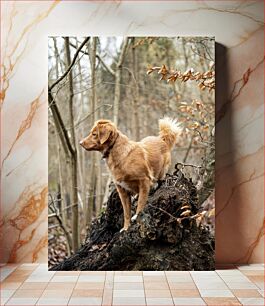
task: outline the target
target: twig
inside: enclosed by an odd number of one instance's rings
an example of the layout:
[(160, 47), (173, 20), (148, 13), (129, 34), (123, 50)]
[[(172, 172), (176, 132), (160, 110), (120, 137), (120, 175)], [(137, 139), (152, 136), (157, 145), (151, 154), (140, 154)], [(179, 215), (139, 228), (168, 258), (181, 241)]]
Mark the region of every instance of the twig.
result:
[(67, 69), (61, 77), (60, 77), (49, 87), (49, 91), (50, 91), (60, 82), (67, 76), (73, 66), (74, 65), (79, 53), (86, 43), (89, 41), (90, 37), (87, 37), (79, 47), (76, 52), (71, 63)]
[(108, 66), (107, 65), (99, 55), (96, 55), (96, 57), (102, 64), (105, 69), (113, 76), (115, 76), (115, 72)]
[(202, 166), (195, 165), (193, 164), (189, 164), (178, 162), (177, 165), (179, 164), (183, 166), (184, 167), (191, 167), (198, 168), (202, 168)]
[(57, 219), (58, 223), (62, 229), (66, 237), (68, 249), (69, 256), (70, 255), (72, 247), (72, 238), (69, 232), (65, 227), (61, 218), (59, 214), (58, 213), (57, 209), (56, 209), (54, 201), (51, 195), (49, 195), (50, 198), (49, 207), (52, 211), (54, 213), (49, 216), (51, 217), (55, 217)]

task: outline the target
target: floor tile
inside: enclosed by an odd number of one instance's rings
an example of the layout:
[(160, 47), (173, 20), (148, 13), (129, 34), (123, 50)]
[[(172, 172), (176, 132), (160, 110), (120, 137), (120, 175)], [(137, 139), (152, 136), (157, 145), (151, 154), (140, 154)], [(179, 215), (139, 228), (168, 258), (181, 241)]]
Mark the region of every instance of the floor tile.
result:
[(171, 290), (172, 297), (177, 298), (177, 297), (181, 298), (190, 297), (200, 297), (200, 294), (198, 290), (194, 289), (173, 289), (175, 290)]
[(189, 276), (191, 275), (189, 271), (165, 271), (165, 274), (168, 276), (178, 276), (189, 275)]
[(113, 306), (118, 305), (124, 306), (129, 305), (137, 306), (140, 305), (146, 305), (146, 303), (145, 298), (138, 297), (134, 297), (127, 299), (129, 298), (123, 297), (113, 297)]
[(52, 279), (53, 275), (42, 275), (44, 276), (38, 275), (30, 275), (26, 280), (25, 282), (48, 282)]
[(247, 276), (263, 276), (264, 278), (264, 270), (242, 270), (242, 273)]
[(169, 286), (171, 290), (176, 289), (197, 289), (196, 285), (194, 285), (196, 284), (192, 282), (188, 283), (180, 283), (177, 282), (173, 283), (169, 283)]
[(19, 288), (22, 284), (23, 283), (15, 282), (5, 282), (5, 281), (0, 284), (1, 289), (6, 289), (13, 290), (11, 289), (15, 290)]
[(258, 289), (258, 287), (254, 284), (250, 282), (226, 282), (226, 286), (227, 285), (229, 289)]
[(251, 275), (247, 276), (247, 279), (252, 282), (264, 282), (264, 276), (260, 275), (256, 275), (250, 276)]
[(171, 296), (170, 290), (155, 290), (147, 289), (149, 290), (145, 290), (145, 296), (148, 298), (153, 298), (157, 297), (166, 298), (170, 298)]
[(37, 289), (20, 289), (16, 291), (12, 297), (15, 298), (39, 298), (42, 294), (43, 290)]
[(224, 306), (233, 305), (241, 305), (237, 298), (231, 298), (211, 297), (205, 297), (204, 300), (207, 304), (208, 305), (217, 306), (226, 305)]
[(114, 275), (115, 271), (79, 271), (79, 274), (82, 275), (99, 275), (104, 276), (109, 273), (113, 273)]
[(52, 282), (48, 283), (45, 289), (48, 290), (71, 290), (76, 286), (76, 282), (69, 282), (65, 283), (57, 282)]
[(243, 273), (244, 271), (241, 272), (240, 270), (236, 269), (227, 269), (223, 270), (216, 270), (216, 273), (221, 276), (224, 275), (229, 275), (233, 276), (240, 275), (238, 276), (243, 275), (244, 275)]
[(8, 267), (5, 266), (1, 268), (0, 271), (0, 281), (2, 281), (8, 277), (17, 267), (18, 266)]
[(201, 290), (199, 291), (202, 298), (203, 297), (234, 297), (233, 293), (229, 290), (211, 290), (207, 289), (205, 290)]
[(59, 297), (61, 298), (40, 298), (37, 303), (36, 305), (49, 305), (54, 306), (56, 305), (61, 306), (68, 305), (69, 298), (63, 298)]
[(70, 298), (72, 291), (73, 290), (44, 290), (41, 296), (41, 298), (45, 299), (48, 298), (59, 298), (57, 297), (64, 298)]
[(24, 305), (28, 306), (35, 305), (38, 300), (38, 298), (11, 298), (7, 301), (6, 305), (15, 305), (17, 306)]
[(48, 283), (49, 282), (24, 282), (20, 287), (19, 289), (25, 289), (29, 290), (30, 289), (35, 290), (40, 289), (38, 290), (43, 290), (47, 287)]
[(32, 271), (38, 268), (39, 264), (33, 263), (24, 263), (26, 264), (21, 264), (19, 267), (19, 269), (27, 270), (31, 270)]
[(9, 299), (10, 298), (4, 297), (1, 296), (0, 301), (0, 305), (5, 305), (6, 303)]
[(143, 274), (143, 272), (141, 271), (115, 271), (115, 276), (142, 276)]
[(146, 298), (146, 304), (151, 306), (162, 305), (170, 306), (170, 305), (174, 306), (174, 304), (172, 298)]
[(76, 282), (78, 278), (78, 276), (57, 276), (55, 275), (51, 280), (51, 282)]
[(162, 290), (169, 289), (169, 287), (167, 283), (168, 282), (145, 282), (144, 285), (145, 289), (149, 289)]
[(25, 281), (28, 277), (29, 276), (21, 275), (14, 275), (14, 272), (11, 274), (6, 278), (5, 279), (4, 281), (7, 282), (19, 282), (21, 283)]
[(244, 305), (249, 305), (247, 306), (252, 305), (264, 305), (264, 298), (238, 298), (241, 304)]
[(142, 276), (116, 276), (115, 274), (114, 278), (114, 282), (142, 282), (143, 280)]
[(206, 305), (202, 298), (192, 298), (188, 297), (190, 298), (174, 298), (173, 297), (174, 305), (182, 305), (180, 306), (187, 305)]
[(72, 297), (102, 297), (103, 293), (103, 289), (74, 289), (72, 295)]
[(129, 298), (134, 297), (143, 297), (144, 299), (145, 295), (144, 290), (125, 290), (119, 289), (121, 290), (113, 290), (113, 298), (120, 297), (125, 297)]
[[(79, 271), (56, 271), (55, 274), (57, 276), (76, 276), (80, 275), (81, 272)], [(82, 275), (84, 275), (84, 272), (82, 272)]]
[(114, 287), (115, 291), (116, 289), (120, 289), (127, 290), (125, 289), (134, 290), (139, 290), (144, 289), (144, 285), (143, 282), (135, 283), (122, 283), (116, 282), (114, 283)]
[(104, 287), (104, 283), (100, 283), (84, 282), (79, 282), (81, 283), (76, 283), (75, 288), (76, 289), (85, 289), (83, 290), (95, 289), (102, 290)]
[(228, 288), (224, 282), (201, 282), (199, 283), (195, 282), (196, 286), (201, 290), (206, 289), (210, 289), (215, 290), (213, 289), (220, 290), (227, 290)]
[(212, 276), (216, 276), (216, 272), (214, 271), (190, 271), (190, 273), (192, 276), (205, 277), (203, 276), (207, 277)]
[(234, 276), (230, 275), (222, 275), (221, 278), (226, 282), (250, 282), (250, 280), (248, 279), (249, 278), (243, 275), (238, 275)]
[(0, 292), (0, 296), (4, 298), (9, 298), (14, 294), (15, 290), (1, 290)]
[(262, 296), (260, 292), (258, 290), (252, 289), (234, 289), (236, 290), (232, 290), (233, 294), (237, 297), (243, 298), (246, 297), (252, 298), (253, 297), (260, 297)]
[(176, 276), (172, 275), (172, 276), (167, 275), (167, 278), (168, 282), (192, 282), (193, 280), (191, 276), (190, 275)]
[(104, 282), (105, 280), (105, 275), (80, 275), (78, 279), (78, 282)]
[(165, 276), (155, 275), (153, 276), (144, 276), (143, 278), (144, 282), (167, 282), (167, 280)]
[(104, 289), (103, 293), (102, 302), (102, 306), (108, 306), (112, 305), (112, 299), (113, 293), (112, 289)]
[(33, 270), (25, 269), (21, 269), (23, 268), (19, 267), (11, 273), (10, 276), (28, 276), (33, 273)]
[(144, 271), (142, 272), (143, 276), (164, 276), (165, 274), (165, 272), (163, 271)]
[(85, 305), (87, 306), (92, 305), (94, 306), (101, 305), (102, 301), (102, 298), (91, 297), (85, 298), (78, 297), (76, 298), (71, 298), (68, 303), (68, 305), (79, 305), (77, 306)]

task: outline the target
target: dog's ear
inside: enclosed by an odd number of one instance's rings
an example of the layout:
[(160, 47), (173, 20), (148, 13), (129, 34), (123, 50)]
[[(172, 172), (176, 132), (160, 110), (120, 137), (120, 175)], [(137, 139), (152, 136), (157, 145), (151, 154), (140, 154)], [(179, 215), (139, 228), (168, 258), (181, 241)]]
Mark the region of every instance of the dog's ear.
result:
[(100, 143), (100, 144), (104, 144), (110, 137), (113, 131), (113, 127), (109, 124), (98, 124), (98, 135)]

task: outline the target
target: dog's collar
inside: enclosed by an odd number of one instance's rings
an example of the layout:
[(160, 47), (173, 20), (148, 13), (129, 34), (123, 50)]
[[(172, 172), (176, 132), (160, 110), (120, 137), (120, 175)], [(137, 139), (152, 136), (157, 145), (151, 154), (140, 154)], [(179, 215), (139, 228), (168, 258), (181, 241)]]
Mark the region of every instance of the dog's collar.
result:
[(108, 147), (106, 151), (103, 152), (102, 159), (105, 159), (109, 157), (110, 152), (114, 146), (116, 142), (118, 137), (119, 137), (119, 133), (118, 133), (115, 139), (112, 144)]

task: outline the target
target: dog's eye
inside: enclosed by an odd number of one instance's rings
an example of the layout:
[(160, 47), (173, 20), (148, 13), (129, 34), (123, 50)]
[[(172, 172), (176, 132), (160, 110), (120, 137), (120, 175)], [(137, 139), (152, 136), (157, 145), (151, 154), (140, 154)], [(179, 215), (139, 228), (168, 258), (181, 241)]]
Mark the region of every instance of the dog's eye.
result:
[(92, 133), (93, 138), (94, 137), (98, 135), (96, 133)]

